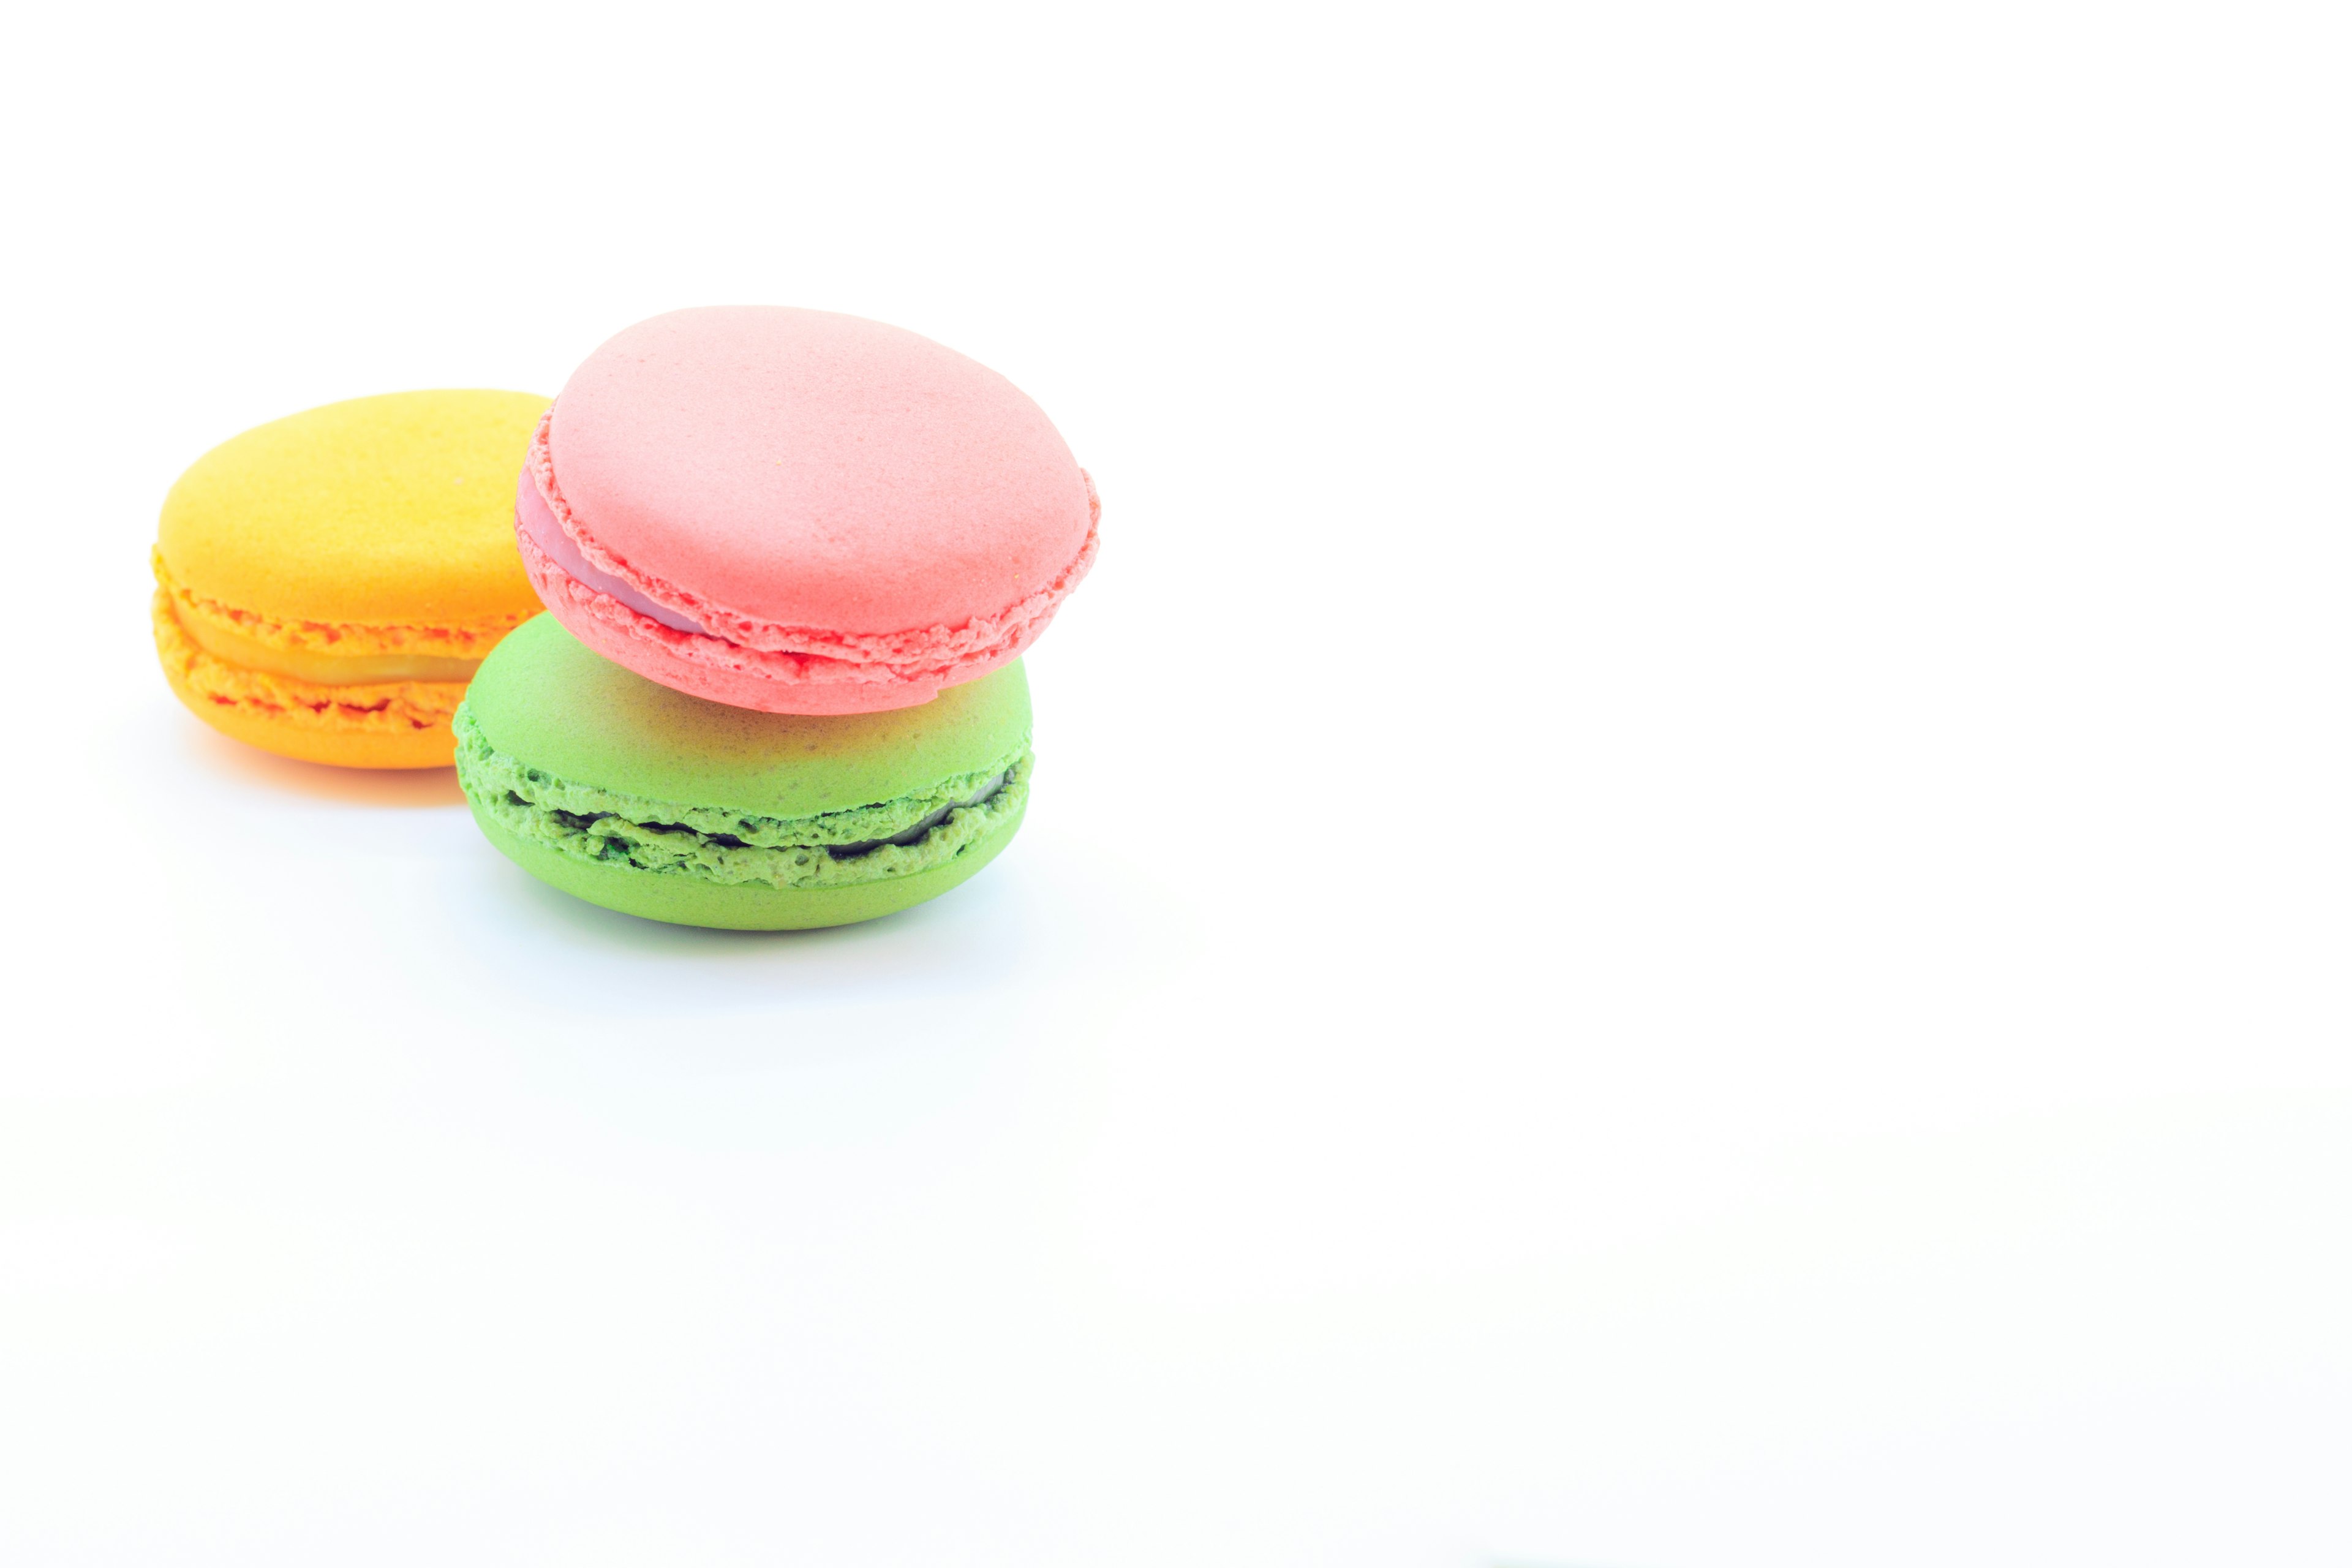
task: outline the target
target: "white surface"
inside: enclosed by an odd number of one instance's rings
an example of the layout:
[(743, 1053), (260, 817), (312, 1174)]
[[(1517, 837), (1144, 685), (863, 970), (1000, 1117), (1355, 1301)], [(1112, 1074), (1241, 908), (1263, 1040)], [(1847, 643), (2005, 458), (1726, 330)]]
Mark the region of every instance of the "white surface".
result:
[[(571, 15), (558, 7), (13, 25), (4, 72), (9, 550), (8, 1022), (0, 1053), (0, 1560), (12, 1564), (1735, 1564), (2342, 1563), (2351, 1552), (2347, 769), (2346, 37), (2327, 8), (2109, 6), (1171, 11), (1162, 16)], [(876, 927), (774, 940), (656, 929), (544, 891), (478, 842), (446, 777), (343, 777), (239, 752), (177, 711), (145, 647), (145, 547), (169, 480), (214, 441), (316, 402), (420, 384), (554, 387), (605, 334), (661, 309), (728, 300), (813, 303), (905, 323), (1003, 369), (1052, 411), (1106, 497), (1103, 565), (1032, 658), (1043, 767), (1024, 836), (968, 889)]]

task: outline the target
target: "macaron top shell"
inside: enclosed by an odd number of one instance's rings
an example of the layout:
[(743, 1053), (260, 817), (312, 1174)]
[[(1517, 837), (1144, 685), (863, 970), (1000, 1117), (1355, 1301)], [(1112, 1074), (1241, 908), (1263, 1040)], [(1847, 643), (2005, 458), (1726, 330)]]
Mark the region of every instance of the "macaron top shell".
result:
[(706, 700), (651, 681), (595, 655), (549, 616), (529, 621), (499, 644), (469, 689), (467, 710), (492, 746), (548, 774), (645, 797), (789, 818), (851, 809), (920, 793), (952, 778), (996, 764), (1025, 744), (1032, 722), (1025, 674), (1016, 661), (918, 707), (847, 716), (813, 717), (757, 711)]
[(845, 315), (777, 307), (721, 307), (678, 311), (633, 326), (599, 348), (567, 382), (548, 421), (545, 449), (560, 518), (591, 561), (656, 600), (745, 640), (740, 621), (858, 637), (957, 627), (1003, 615), (1071, 578), (1093, 535), (1089, 482), (1038, 405), (997, 373), (910, 331)]
[(206, 453), (174, 483), (163, 506), (156, 548), (173, 583), (197, 596), (274, 621), (404, 626), (508, 625), (541, 607), (514, 548), (511, 523), (515, 477), (547, 400), (532, 395), (488, 389), (404, 393), (356, 399), (306, 411), (247, 431)]

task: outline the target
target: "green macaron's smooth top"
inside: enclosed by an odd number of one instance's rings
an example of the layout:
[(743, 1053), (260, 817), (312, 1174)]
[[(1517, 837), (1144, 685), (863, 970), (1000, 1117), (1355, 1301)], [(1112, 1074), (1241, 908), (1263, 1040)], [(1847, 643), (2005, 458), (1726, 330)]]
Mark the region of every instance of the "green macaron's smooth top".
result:
[(754, 711), (698, 699), (652, 681), (592, 653), (549, 615), (529, 620), (498, 645), (473, 679), (465, 708), (488, 744), (530, 769), (597, 788), (688, 805), (778, 818), (809, 817), (922, 795), (952, 779), (986, 772), (1025, 749), (1032, 720), (1025, 674), (1017, 660), (975, 681), (947, 689), (925, 705), (870, 714), (816, 717)]

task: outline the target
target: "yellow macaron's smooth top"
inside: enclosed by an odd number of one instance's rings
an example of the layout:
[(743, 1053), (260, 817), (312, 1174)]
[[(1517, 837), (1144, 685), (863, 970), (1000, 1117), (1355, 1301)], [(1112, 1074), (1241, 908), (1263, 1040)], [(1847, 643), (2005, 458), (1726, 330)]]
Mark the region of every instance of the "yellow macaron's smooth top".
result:
[(514, 489), (533, 430), (551, 400), (530, 394), (485, 390), (408, 392), (352, 400), (303, 412), (247, 431), (206, 453), (173, 485), (163, 506), (156, 552), (157, 578), (185, 618), (200, 618), (264, 645), (330, 654), (480, 658), (502, 633), (541, 609), (513, 542)]

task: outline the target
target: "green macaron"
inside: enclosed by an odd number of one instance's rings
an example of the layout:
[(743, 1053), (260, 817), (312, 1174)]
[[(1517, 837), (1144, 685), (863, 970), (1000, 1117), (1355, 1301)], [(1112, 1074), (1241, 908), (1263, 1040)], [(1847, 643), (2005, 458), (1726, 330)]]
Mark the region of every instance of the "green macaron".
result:
[(525, 870), (562, 890), (607, 908), (666, 922), (738, 929), (796, 929), (845, 924), (894, 912), (940, 895), (971, 877), (1010, 843), (1022, 820), (1033, 766), (1026, 678), (1018, 660), (919, 706), (868, 714), (815, 717), (763, 712), (710, 702), (660, 685), (593, 654), (551, 616), (539, 616), (508, 636), (483, 663), (454, 720), (458, 779), (484, 835)]

